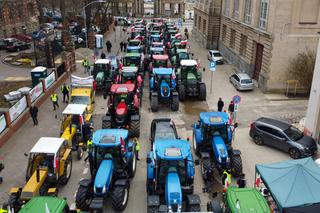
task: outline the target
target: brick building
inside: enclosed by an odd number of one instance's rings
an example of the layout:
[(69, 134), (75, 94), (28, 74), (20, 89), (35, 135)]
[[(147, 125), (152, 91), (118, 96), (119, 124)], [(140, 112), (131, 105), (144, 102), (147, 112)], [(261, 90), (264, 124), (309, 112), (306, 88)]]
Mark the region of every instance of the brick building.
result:
[(217, 49), (219, 37), (220, 21), (221, 0), (199, 0), (195, 3), (194, 12), (194, 24), (192, 32), (193, 38), (203, 47), (209, 49)]
[(38, 11), (37, 6), (35, 0), (2, 0), (0, 3), (0, 37), (5, 38), (3, 37), (8, 37), (13, 34), (20, 33), (30, 33), (37, 29), (39, 21), (38, 20)]
[(222, 8), (220, 34), (219, 48), (226, 57), (242, 71), (249, 73), (257, 82), (262, 91), (283, 91), (286, 87), (286, 81), (293, 78), (287, 70), (289, 60), (297, 56), (299, 52), (307, 51), (305, 49), (315, 50), (317, 46), (317, 42), (319, 37), (318, 33), (320, 30), (320, 0), (315, 0), (223, 0)]

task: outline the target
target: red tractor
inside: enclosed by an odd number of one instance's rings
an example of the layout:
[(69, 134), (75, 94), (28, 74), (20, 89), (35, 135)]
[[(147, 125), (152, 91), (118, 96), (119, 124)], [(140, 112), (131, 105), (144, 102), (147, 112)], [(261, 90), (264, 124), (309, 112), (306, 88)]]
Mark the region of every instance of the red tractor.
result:
[(124, 66), (117, 76), (115, 82), (117, 84), (134, 84), (135, 86), (135, 92), (138, 93), (139, 97), (140, 99), (143, 93), (142, 89), (143, 87), (143, 80), (142, 76), (138, 73), (138, 69), (137, 67), (129, 66)]
[(128, 129), (130, 137), (139, 137), (140, 133), (140, 116), (139, 112), (140, 102), (138, 93), (135, 92), (135, 84), (113, 84), (111, 87), (108, 102), (108, 110), (106, 114), (102, 119), (102, 129), (119, 128)]
[(168, 55), (152, 55), (152, 59), (150, 64), (149, 65), (149, 74), (152, 74), (153, 70), (153, 68), (171, 68), (171, 65)]

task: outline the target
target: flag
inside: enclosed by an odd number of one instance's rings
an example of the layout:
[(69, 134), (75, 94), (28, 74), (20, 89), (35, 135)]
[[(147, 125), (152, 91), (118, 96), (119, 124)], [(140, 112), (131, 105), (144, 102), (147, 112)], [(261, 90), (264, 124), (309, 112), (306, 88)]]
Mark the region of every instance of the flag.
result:
[(45, 213), (50, 213), (50, 211), (47, 203), (45, 203)]
[(228, 175), (227, 175), (224, 181), (224, 189), (227, 189), (229, 185), (229, 179)]
[(256, 187), (259, 187), (261, 182), (261, 179), (259, 173), (256, 178), (255, 185), (256, 183)]
[(126, 154), (126, 150), (125, 143), (122, 137), (120, 137), (121, 148), (121, 152), (124, 154)]

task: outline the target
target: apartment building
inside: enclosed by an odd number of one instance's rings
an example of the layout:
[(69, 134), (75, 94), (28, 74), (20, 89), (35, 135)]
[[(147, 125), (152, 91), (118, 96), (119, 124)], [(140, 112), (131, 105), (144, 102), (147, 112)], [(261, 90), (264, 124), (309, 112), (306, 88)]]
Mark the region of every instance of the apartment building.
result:
[(220, 32), (219, 48), (226, 57), (242, 71), (249, 73), (257, 82), (262, 91), (283, 91), (286, 87), (286, 81), (293, 78), (287, 70), (288, 64), (290, 59), (295, 57), (300, 52), (307, 51), (305, 49), (316, 50), (320, 27), (320, 17), (319, 12), (320, 4), (320, 0), (222, 0), (222, 7)]

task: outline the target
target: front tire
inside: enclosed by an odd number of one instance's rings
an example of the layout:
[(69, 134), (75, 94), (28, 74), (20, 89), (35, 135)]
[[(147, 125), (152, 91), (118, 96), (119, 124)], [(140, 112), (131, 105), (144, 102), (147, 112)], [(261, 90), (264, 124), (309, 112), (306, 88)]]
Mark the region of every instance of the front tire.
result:
[(158, 103), (159, 105), (158, 101), (158, 97), (156, 96), (151, 95), (151, 101), (150, 99), (151, 103), (151, 111), (154, 112), (158, 111), (158, 106), (159, 108)]
[(62, 185), (66, 185), (68, 182), (71, 176), (72, 168), (72, 158), (70, 154), (65, 162), (64, 169), (64, 173), (60, 180), (60, 184)]
[(159, 207), (157, 206), (148, 206), (147, 209), (147, 213), (158, 213)]
[(179, 109), (179, 97), (176, 95), (172, 97), (171, 110), (174, 111), (178, 111)]
[[(133, 152), (133, 156), (130, 162), (129, 163), (129, 177), (132, 178), (135, 176), (137, 163), (136, 155), (135, 151)], [(135, 149), (135, 147), (134, 145), (133, 149), (134, 151)]]
[(102, 119), (102, 129), (111, 129), (112, 128), (111, 123), (111, 117), (109, 116), (104, 116)]
[(112, 204), (112, 208), (116, 211), (122, 211), (125, 209), (128, 202), (129, 192), (129, 187), (127, 186), (120, 186), (122, 187), (116, 186), (113, 191), (112, 196), (111, 194)]
[(255, 136), (254, 137), (254, 142), (258, 145), (260, 146), (264, 144), (264, 142), (261, 136), (257, 135)]
[(203, 83), (202, 82), (199, 86), (199, 98), (201, 101), (205, 101), (206, 99), (206, 85)]
[(188, 209), (189, 212), (201, 212), (201, 208), (200, 204), (192, 204), (194, 205), (190, 205)]
[(186, 97), (186, 95), (185, 86), (182, 84), (181, 84), (178, 89), (179, 93), (179, 100), (181, 101), (185, 101)]
[(130, 124), (130, 128), (129, 131), (130, 137), (139, 137), (140, 135), (140, 120), (131, 120)]
[(80, 185), (77, 191), (76, 196), (76, 200), (75, 198), (76, 203), (76, 207), (80, 209), (80, 210), (87, 211), (89, 210), (89, 207), (91, 203), (92, 199), (92, 194), (90, 193), (90, 189), (88, 187), (82, 186)]
[(232, 176), (237, 177), (239, 177), (242, 173), (242, 160), (240, 155), (233, 155), (231, 158), (232, 167), (231, 172)]
[(196, 141), (195, 135), (193, 132), (193, 148), (196, 155), (199, 156), (199, 148)]
[(212, 167), (211, 162), (209, 158), (202, 158), (201, 161), (201, 173), (204, 180), (206, 181), (210, 180), (210, 179), (212, 172)]

